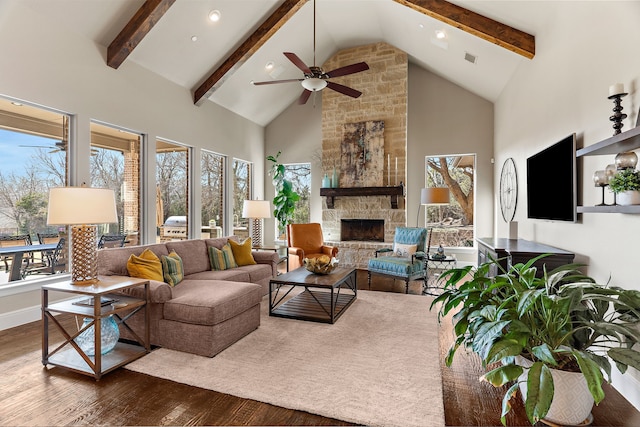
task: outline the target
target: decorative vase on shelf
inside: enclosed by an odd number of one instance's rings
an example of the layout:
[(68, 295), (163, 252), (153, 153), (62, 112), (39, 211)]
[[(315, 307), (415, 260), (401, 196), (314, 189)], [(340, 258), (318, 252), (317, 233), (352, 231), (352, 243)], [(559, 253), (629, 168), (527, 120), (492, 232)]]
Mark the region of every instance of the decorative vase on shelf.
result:
[(325, 173), (323, 178), (322, 181), (322, 188), (330, 188), (331, 186), (331, 180), (328, 175), (328, 174)]
[(332, 180), (332, 187), (334, 188), (338, 188), (339, 186), (339, 180), (338, 173), (335, 167), (334, 167), (333, 171)]
[[(109, 316), (101, 320), (101, 354), (105, 354), (111, 351), (117, 344), (120, 336), (119, 332), (119, 328), (113, 316)], [(95, 356), (95, 341), (94, 324), (76, 337), (75, 341), (85, 354), (90, 357)], [(82, 328), (91, 323), (94, 320), (90, 318), (84, 318)]]

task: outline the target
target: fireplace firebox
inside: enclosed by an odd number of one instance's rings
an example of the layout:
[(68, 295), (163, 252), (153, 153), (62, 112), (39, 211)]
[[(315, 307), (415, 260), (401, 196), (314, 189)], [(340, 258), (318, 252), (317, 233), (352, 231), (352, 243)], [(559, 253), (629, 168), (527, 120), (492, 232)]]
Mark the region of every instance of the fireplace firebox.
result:
[(369, 241), (384, 242), (384, 220), (380, 219), (341, 219), (341, 241)]

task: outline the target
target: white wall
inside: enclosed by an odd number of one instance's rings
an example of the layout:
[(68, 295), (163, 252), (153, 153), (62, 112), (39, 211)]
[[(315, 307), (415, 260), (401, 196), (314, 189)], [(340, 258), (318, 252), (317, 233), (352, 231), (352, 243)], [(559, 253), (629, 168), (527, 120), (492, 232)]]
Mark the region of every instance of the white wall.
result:
[[(314, 102), (314, 95), (311, 96), (306, 104), (301, 106), (294, 103), (290, 106), (267, 126), (265, 130), (265, 154), (274, 156), (281, 150), (279, 161), (284, 164), (310, 162), (312, 175), (310, 205), (310, 222), (322, 222), (322, 199), (319, 194), (323, 172), (321, 163), (322, 135), (322, 109), (321, 96), (317, 94)], [(264, 241), (266, 245), (273, 244), (275, 237), (275, 218), (264, 221)], [(265, 200), (273, 200), (275, 193), (270, 176), (265, 176)], [(272, 162), (265, 162), (265, 175), (267, 174)]]
[[(407, 188), (421, 189), (425, 182), (424, 164), (426, 155), (477, 153), (476, 212), (477, 235), (481, 237), (493, 236), (493, 190), (492, 186), (493, 168), (491, 161), (493, 146), (493, 104), (442, 78), (417, 66), (409, 65), (408, 130), (407, 155), (408, 159)], [(300, 106), (293, 104), (266, 127), (265, 138), (266, 153), (275, 154), (282, 149), (281, 159), (283, 163), (312, 162), (311, 220), (317, 222), (322, 220), (322, 198), (318, 195), (323, 172), (320, 165), (314, 161), (321, 152), (322, 144), (321, 122), (322, 114), (319, 96), (315, 108), (311, 105)], [(408, 225), (414, 225), (420, 196), (419, 191), (415, 194), (407, 194), (406, 200)], [(475, 251), (456, 254), (461, 261), (476, 262)], [(273, 219), (265, 231), (265, 243), (273, 242)], [(268, 181), (265, 190), (267, 199), (273, 199), (273, 188)]]
[[(118, 70), (106, 66), (106, 48), (96, 44), (70, 29), (61, 28), (57, 23), (45, 16), (39, 16), (19, 2), (2, 0), (0, 6), (0, 94), (64, 111), (75, 116), (74, 130), (78, 139), (77, 153), (80, 157), (74, 185), (89, 180), (90, 119), (95, 119), (146, 134), (149, 142), (143, 169), (143, 183), (149, 183), (144, 199), (147, 241), (155, 235), (155, 140), (159, 137), (195, 147), (194, 162), (200, 162), (200, 148), (204, 148), (255, 163), (254, 195), (262, 198), (264, 186), (264, 128), (210, 102), (206, 102), (200, 107), (194, 105), (190, 91), (174, 84), (129, 61), (125, 61)], [(0, 289), (0, 329), (13, 326), (21, 319), (28, 321), (40, 318), (38, 309), (34, 319), (32, 308), (40, 306), (40, 296), (38, 291), (14, 294)], [(200, 208), (198, 202), (194, 207), (194, 223), (200, 223)], [(227, 191), (231, 190), (232, 180), (228, 180)]]
[[(420, 189), (425, 186), (425, 156), (476, 154), (475, 187), (475, 209), (474, 220), (477, 238), (493, 236), (493, 216), (494, 204), (492, 178), (494, 166), (491, 162), (493, 155), (493, 103), (473, 94), (449, 81), (410, 63), (409, 70), (409, 82), (408, 135), (407, 158), (408, 171), (407, 188)], [(421, 194), (407, 194), (407, 213), (408, 225), (414, 225)], [(456, 256), (458, 260), (473, 263), (477, 262), (477, 255), (475, 250), (470, 251), (458, 250)], [(456, 251), (448, 250), (451, 254)]]
[[(527, 219), (526, 192), (526, 158), (573, 132), (577, 133), (579, 146), (588, 146), (613, 135), (613, 129), (608, 117), (612, 114), (613, 102), (607, 99), (609, 85), (622, 82), (630, 93), (623, 101), (624, 112), (628, 114), (623, 131), (635, 126), (640, 100), (638, 86), (640, 75), (640, 57), (637, 53), (637, 45), (640, 40), (640, 2), (555, 2), (556, 14), (549, 14), (548, 27), (536, 35), (536, 54), (533, 60), (521, 65), (495, 105), (495, 143), (496, 165), (501, 165), (507, 157), (515, 158), (519, 181), (519, 198), (515, 219), (519, 224), (520, 237), (562, 248), (576, 253), (578, 261), (588, 264), (587, 273), (600, 282), (640, 290), (638, 278), (638, 241), (640, 234), (640, 215), (590, 213), (582, 214), (578, 224)], [(586, 157), (578, 163), (580, 180), (578, 194), (585, 206), (600, 203), (601, 191), (593, 186), (592, 173), (614, 161), (614, 155)], [(619, 376), (614, 383), (636, 407), (640, 406), (640, 389), (638, 372), (623, 376), (625, 385)], [(499, 237), (508, 236), (507, 226), (501, 218), (497, 221)], [(494, 180), (497, 189), (500, 168), (496, 166)]]

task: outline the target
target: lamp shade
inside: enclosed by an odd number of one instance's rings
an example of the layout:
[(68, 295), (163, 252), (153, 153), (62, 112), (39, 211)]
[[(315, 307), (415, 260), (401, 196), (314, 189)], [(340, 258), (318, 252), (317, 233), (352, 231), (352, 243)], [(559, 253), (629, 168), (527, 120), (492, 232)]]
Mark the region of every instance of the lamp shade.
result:
[(302, 86), (306, 89), (313, 92), (315, 91), (319, 91), (323, 89), (327, 86), (327, 81), (323, 79), (312, 77), (306, 79), (301, 82)]
[(48, 206), (47, 225), (54, 225), (95, 224), (114, 223), (118, 222), (115, 200), (115, 195), (114, 191), (110, 189), (83, 187), (58, 187), (50, 189)]
[(257, 200), (245, 200), (243, 205), (242, 218), (271, 218), (271, 207), (269, 201)]
[(422, 188), (421, 193), (421, 205), (435, 205), (448, 204), (450, 203), (449, 196), (449, 188), (434, 187), (429, 188)]

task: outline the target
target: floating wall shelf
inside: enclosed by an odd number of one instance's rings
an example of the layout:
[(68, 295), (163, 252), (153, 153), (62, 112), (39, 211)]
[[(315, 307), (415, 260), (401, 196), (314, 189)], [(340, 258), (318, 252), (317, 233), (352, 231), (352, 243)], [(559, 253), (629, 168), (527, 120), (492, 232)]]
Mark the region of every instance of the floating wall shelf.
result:
[[(613, 136), (604, 140), (584, 148), (577, 150), (576, 157), (602, 155), (614, 155), (622, 152), (635, 150), (640, 148), (640, 126)], [(612, 206), (577, 206), (577, 213), (625, 213), (640, 214), (640, 205), (625, 206), (616, 205)]]
[(398, 209), (398, 196), (404, 196), (404, 189), (403, 184), (399, 186), (379, 187), (362, 187), (340, 188), (320, 188), (320, 196), (326, 196), (327, 208), (332, 209), (334, 208), (334, 197), (351, 197), (374, 196), (390, 196), (391, 200), (391, 209)]

